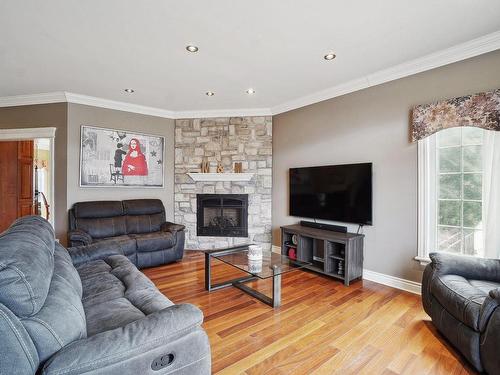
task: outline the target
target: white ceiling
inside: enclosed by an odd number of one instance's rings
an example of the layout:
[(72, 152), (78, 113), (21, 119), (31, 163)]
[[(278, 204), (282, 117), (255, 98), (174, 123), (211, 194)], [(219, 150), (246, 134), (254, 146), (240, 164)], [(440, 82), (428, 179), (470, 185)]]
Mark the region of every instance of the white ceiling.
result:
[[(492, 33), (496, 42), (500, 41), (500, 0), (300, 0), (296, 1), (284, 0), (175, 0), (44, 0), (0, 0), (0, 97), (63, 91), (174, 111), (238, 110), (253, 108), (288, 108), (287, 103), (300, 105), (302, 97), (314, 98), (315, 93), (362, 80), (377, 72), (426, 56)], [(323, 55), (332, 50), (338, 55), (334, 61), (324, 61)], [(185, 46), (191, 43), (199, 47), (199, 53), (187, 53)], [(258, 92), (250, 97), (244, 92), (250, 86)], [(127, 94), (122, 90), (129, 87), (136, 89), (135, 94)], [(217, 95), (207, 98), (205, 92), (211, 90)]]

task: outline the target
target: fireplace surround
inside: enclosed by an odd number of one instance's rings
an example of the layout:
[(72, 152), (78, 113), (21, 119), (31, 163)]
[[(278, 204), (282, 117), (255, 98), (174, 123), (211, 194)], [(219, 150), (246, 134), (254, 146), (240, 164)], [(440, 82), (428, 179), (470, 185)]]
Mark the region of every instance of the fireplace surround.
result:
[(197, 194), (197, 236), (228, 237), (248, 237), (248, 194)]
[[(175, 221), (186, 225), (186, 249), (195, 250), (229, 247), (247, 243), (259, 244), (267, 251), (271, 247), (272, 144), (272, 116), (257, 116), (255, 117), (235, 117), (180, 119), (175, 120), (175, 173), (174, 196)], [(197, 216), (198, 209), (197, 194), (248, 194), (247, 225), (247, 237), (234, 237), (198, 235)], [(210, 175), (200, 173), (203, 160), (222, 164), (225, 173), (219, 174), (227, 179), (212, 179)], [(237, 178), (236, 173), (232, 173), (236, 162), (242, 162), (243, 172), (251, 175), (250, 179)], [(202, 175), (203, 179), (193, 178), (189, 175), (195, 173), (197, 178)]]

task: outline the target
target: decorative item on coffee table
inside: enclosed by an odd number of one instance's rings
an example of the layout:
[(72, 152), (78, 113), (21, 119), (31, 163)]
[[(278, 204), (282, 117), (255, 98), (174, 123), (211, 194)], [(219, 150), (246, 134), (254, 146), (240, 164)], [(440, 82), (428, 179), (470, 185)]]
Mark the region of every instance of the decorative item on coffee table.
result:
[(249, 245), (248, 247), (248, 251), (247, 255), (249, 260), (262, 260), (263, 255), (263, 251), (262, 246), (256, 245)]
[(247, 254), (248, 260), (248, 268), (249, 272), (254, 274), (257, 273), (262, 272), (263, 256), (262, 247), (257, 245), (249, 245)]

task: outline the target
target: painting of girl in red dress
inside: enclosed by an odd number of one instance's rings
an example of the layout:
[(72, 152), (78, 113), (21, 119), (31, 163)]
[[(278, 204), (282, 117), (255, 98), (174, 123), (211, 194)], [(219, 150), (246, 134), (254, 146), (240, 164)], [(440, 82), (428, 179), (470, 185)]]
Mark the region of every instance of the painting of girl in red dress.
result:
[(164, 187), (164, 150), (165, 140), (163, 136), (113, 129), (82, 125), (81, 130), (80, 171), (80, 187), (87, 187), (96, 186), (117, 188), (122, 187)]
[(125, 176), (148, 176), (148, 169), (145, 155), (142, 153), (139, 141), (135, 138), (131, 138), (129, 145), (129, 149), (127, 153), (123, 162), (122, 169), (122, 174)]

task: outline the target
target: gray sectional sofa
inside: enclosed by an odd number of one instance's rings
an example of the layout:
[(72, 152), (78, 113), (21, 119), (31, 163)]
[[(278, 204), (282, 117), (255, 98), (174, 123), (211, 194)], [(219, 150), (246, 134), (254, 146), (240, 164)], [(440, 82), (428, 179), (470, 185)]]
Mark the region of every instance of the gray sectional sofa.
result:
[(433, 323), (437, 328), (463, 355), (479, 372), (484, 371), (491, 375), (500, 374), (500, 259), (484, 259), (441, 253), (431, 253), (430, 257), (432, 262), (425, 268), (422, 284), (422, 300), (425, 311), (431, 316)]
[(119, 247), (111, 248), (100, 246), (68, 251), (54, 240), (54, 233), (50, 224), (40, 217), (28, 216), (17, 220), (8, 230), (0, 235), (0, 374), (11, 375), (39, 374), (48, 375), (93, 374), (210, 374), (211, 358), (208, 338), (201, 326), (203, 315), (198, 308), (189, 304), (175, 305), (158, 290), (122, 253)]
[(158, 199), (136, 199), (120, 201), (92, 201), (75, 203), (69, 211), (69, 227), (68, 238), (69, 246), (76, 247), (100, 244), (105, 246), (119, 246), (132, 263), (140, 268), (162, 265), (182, 259), (185, 239), (184, 226), (166, 221), (163, 203)]

